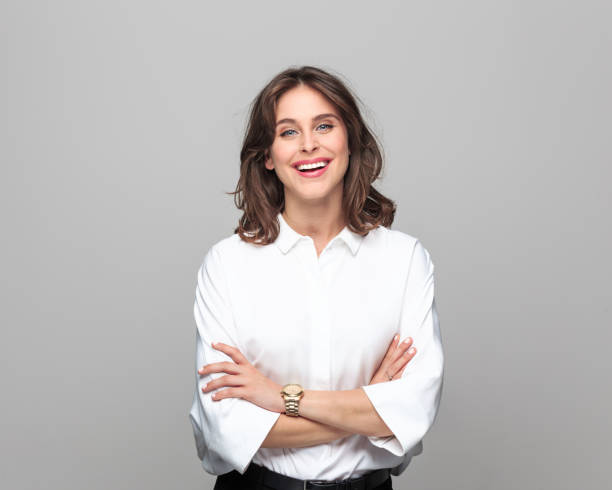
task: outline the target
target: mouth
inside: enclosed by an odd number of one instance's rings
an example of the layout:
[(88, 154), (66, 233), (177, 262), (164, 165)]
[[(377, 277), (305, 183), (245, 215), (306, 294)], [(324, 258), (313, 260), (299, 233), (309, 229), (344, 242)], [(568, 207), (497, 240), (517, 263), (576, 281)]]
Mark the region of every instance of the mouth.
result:
[(332, 160), (325, 158), (320, 158), (311, 161), (305, 162), (298, 162), (292, 166), (301, 176), (306, 177), (317, 177), (323, 174), (327, 169)]

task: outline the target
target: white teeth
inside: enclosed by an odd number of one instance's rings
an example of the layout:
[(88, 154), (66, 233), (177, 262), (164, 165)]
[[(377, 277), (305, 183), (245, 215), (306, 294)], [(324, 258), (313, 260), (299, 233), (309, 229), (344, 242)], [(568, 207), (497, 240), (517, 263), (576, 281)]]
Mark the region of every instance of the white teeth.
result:
[(310, 164), (305, 164), (297, 166), (297, 169), (300, 170), (317, 168), (326, 166), (329, 162), (330, 161), (320, 161), (322, 162), (318, 162)]

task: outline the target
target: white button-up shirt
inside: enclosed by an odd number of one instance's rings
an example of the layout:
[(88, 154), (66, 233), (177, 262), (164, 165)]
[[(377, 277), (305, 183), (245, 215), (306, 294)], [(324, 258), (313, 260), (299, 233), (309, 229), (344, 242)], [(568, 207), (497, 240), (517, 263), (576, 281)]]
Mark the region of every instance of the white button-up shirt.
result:
[[(278, 213), (280, 233), (275, 242), (266, 246), (247, 243), (234, 234), (215, 243), (208, 251), (198, 272), (194, 313), (196, 325), (196, 387), (190, 414), (198, 455), (207, 473), (218, 475), (234, 470), (244, 473), (251, 461), (279, 473), (296, 478), (328, 480), (354, 478), (380, 468), (392, 468), (393, 476), (402, 473), (412, 457), (422, 451), (422, 439), (432, 425), (438, 409), (443, 381), (443, 352), (434, 297), (434, 266), (429, 254), (418, 239), (405, 233), (380, 226), (364, 237), (345, 228), (329, 242), (318, 257), (313, 238), (296, 233)], [(237, 347), (256, 369), (278, 384), (297, 383), (307, 390), (349, 390), (362, 388), (381, 418), (394, 434), (387, 437), (353, 435), (328, 443), (299, 448), (260, 448), (262, 443), (280, 415), (239, 398), (211, 399), (212, 394), (228, 387), (222, 387), (203, 394), (201, 388), (224, 373), (198, 374), (197, 370), (207, 364), (232, 360), (228, 355), (211, 347), (211, 342), (220, 342)], [(369, 385), (394, 336), (399, 331), (401, 341), (411, 336), (418, 353), (407, 365), (400, 379)]]

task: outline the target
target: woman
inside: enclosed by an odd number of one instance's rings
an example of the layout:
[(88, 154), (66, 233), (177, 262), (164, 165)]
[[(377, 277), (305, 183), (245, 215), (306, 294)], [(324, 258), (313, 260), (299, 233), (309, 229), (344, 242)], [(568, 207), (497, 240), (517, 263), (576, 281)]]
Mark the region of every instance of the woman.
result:
[(350, 488), (392, 488), (390, 474), (398, 476), (422, 449), (421, 440), (432, 424), (439, 406), (443, 374), (443, 353), (434, 299), (433, 264), (429, 254), (416, 237), (390, 229), (396, 205), (370, 185), (380, 174), (383, 159), (376, 140), (365, 124), (353, 96), (338, 77), (312, 66), (287, 69), (272, 79), (254, 100), (241, 154), (241, 169), (236, 204), (244, 212), (233, 235), (216, 242), (208, 251), (199, 272), (194, 313), (197, 326), (196, 389), (190, 416), (199, 456), (206, 471), (217, 476), (215, 489), (262, 488), (288, 489), (319, 488)]

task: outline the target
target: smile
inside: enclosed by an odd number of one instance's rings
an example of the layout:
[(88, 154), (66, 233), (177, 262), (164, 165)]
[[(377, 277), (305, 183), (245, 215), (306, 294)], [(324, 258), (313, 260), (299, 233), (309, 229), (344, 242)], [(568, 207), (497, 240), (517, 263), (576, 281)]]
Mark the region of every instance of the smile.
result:
[(321, 175), (326, 171), (330, 164), (332, 160), (327, 160), (314, 163), (301, 165), (294, 167), (297, 172), (303, 177), (308, 178), (312, 178), (317, 177)]

